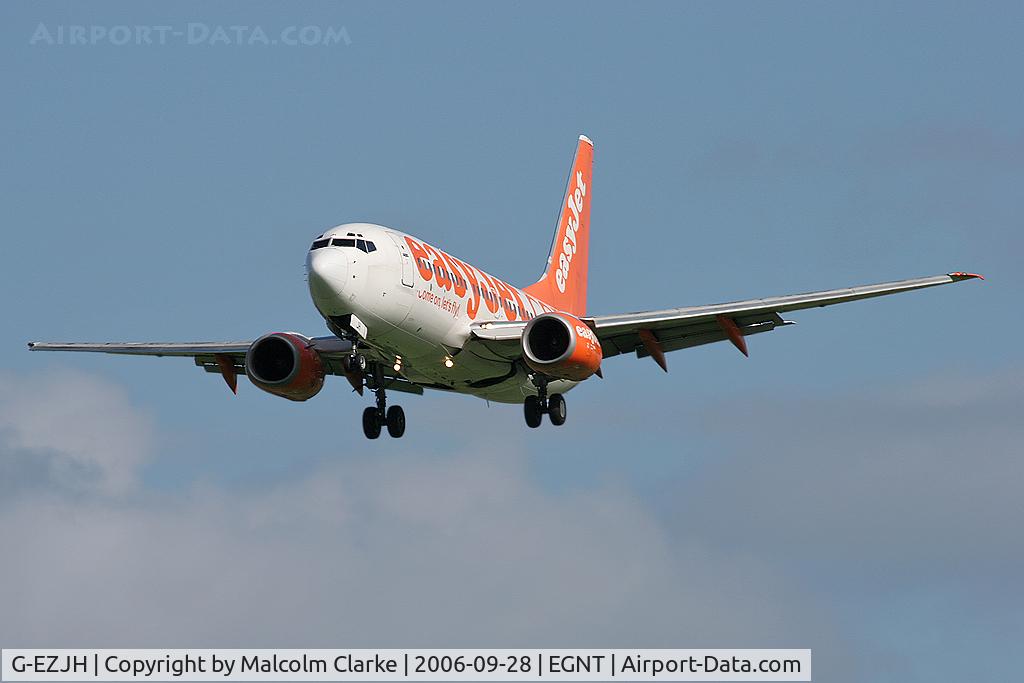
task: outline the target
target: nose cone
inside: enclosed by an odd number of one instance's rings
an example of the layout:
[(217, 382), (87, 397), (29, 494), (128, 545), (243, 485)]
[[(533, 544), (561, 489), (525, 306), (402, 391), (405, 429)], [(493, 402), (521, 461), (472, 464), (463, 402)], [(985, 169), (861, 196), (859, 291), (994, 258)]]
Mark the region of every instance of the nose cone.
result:
[(307, 258), (307, 269), (309, 290), (315, 304), (323, 312), (330, 315), (341, 315), (345, 313), (341, 305), (348, 276), (348, 261), (342, 250), (328, 247), (311, 251)]

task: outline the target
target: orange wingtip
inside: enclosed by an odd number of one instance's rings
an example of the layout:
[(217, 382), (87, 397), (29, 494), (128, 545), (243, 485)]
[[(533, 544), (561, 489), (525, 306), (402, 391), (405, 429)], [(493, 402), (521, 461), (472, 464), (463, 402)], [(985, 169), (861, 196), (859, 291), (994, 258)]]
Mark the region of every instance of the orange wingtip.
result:
[(979, 274), (970, 273), (964, 272), (955, 272), (947, 274), (951, 277), (958, 279), (971, 279), (975, 278), (985, 280), (984, 276)]

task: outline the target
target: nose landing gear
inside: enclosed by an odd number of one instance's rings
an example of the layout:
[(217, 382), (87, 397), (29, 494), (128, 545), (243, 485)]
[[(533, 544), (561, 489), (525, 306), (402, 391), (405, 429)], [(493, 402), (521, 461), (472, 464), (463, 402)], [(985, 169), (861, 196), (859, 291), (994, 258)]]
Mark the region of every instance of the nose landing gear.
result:
[(547, 396), (547, 379), (537, 378), (535, 382), (538, 389), (538, 396), (527, 396), (524, 401), (524, 416), (527, 426), (531, 428), (539, 427), (543, 419), (543, 415), (547, 414), (552, 424), (556, 426), (564, 425), (567, 416), (566, 403), (564, 397), (557, 393)]
[(346, 372), (355, 372), (353, 371), (365, 372), (367, 368), (367, 362), (366, 357), (361, 354), (354, 352), (343, 358), (342, 363), (343, 367)]

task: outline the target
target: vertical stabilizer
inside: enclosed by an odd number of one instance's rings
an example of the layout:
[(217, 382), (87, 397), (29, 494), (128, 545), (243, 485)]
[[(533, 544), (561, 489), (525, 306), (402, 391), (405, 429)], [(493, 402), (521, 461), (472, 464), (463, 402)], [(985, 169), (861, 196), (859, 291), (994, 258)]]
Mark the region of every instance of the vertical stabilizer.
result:
[(589, 224), (592, 189), (593, 142), (581, 134), (559, 213), (555, 235), (548, 258), (546, 269), (539, 281), (525, 288), (526, 292), (559, 310), (578, 316), (586, 314), (586, 299), (589, 239)]

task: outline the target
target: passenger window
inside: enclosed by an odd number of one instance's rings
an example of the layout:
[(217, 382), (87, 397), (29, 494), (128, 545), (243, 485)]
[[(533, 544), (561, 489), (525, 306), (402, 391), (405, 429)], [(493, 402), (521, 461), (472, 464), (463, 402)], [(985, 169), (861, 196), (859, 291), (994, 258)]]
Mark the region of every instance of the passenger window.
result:
[(322, 248), (328, 245), (330, 241), (329, 239), (320, 239), (315, 241), (314, 241), (311, 247), (311, 250), (314, 250)]

